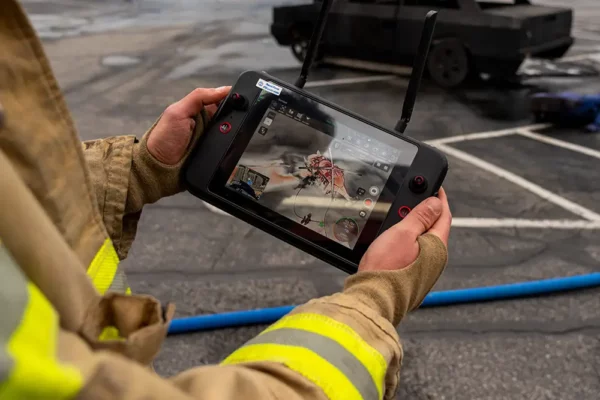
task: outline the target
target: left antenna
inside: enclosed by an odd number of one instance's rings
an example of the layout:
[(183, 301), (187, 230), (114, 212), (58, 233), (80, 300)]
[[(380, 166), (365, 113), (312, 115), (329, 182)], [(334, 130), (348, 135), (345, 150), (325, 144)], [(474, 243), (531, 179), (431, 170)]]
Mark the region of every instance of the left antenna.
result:
[(320, 12), (310, 40), (308, 45), (306, 54), (302, 66), (300, 74), (294, 84), (298, 88), (302, 89), (307, 81), (309, 70), (312, 64), (324, 30), (331, 6), (332, 0), (323, 0)]

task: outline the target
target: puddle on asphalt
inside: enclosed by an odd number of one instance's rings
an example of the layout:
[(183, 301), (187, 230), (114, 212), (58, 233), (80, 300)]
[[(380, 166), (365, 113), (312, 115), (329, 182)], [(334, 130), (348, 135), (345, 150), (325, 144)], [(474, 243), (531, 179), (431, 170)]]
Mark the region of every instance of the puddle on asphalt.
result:
[[(271, 11), (273, 6), (297, 2), (296, 0), (261, 0), (250, 2), (239, 0), (222, 0), (217, 2), (204, 0), (133, 0), (116, 3), (98, 3), (83, 9), (52, 14), (52, 8), (46, 7), (42, 13), (30, 14), (30, 18), (41, 39), (58, 39), (98, 33), (123, 31), (129, 29), (157, 29), (180, 26), (189, 26), (199, 40), (188, 40), (176, 49), (177, 53), (184, 58), (184, 62), (167, 74), (166, 79), (177, 79), (204, 72), (209, 73), (250, 69), (263, 70), (298, 67), (298, 63), (287, 48), (278, 46), (270, 35)], [(112, 55), (103, 59), (101, 64), (112, 67), (126, 67), (139, 63), (140, 59), (126, 55)], [(222, 44), (211, 48), (205, 48), (202, 44), (202, 35), (217, 30), (222, 36)]]
[(281, 47), (271, 39), (269, 40), (234, 41), (212, 48), (203, 48), (182, 50), (182, 54), (190, 60), (176, 67), (167, 75), (165, 79), (179, 79), (203, 72), (215, 72), (249, 70), (267, 70), (291, 68), (297, 68), (299, 64), (287, 47)]
[(51, 8), (45, 7), (43, 12), (35, 12), (35, 7), (29, 15), (31, 21), (39, 36), (43, 39), (57, 39), (82, 35), (88, 33), (98, 33), (131, 28), (159, 28), (186, 25), (192, 25), (222, 21), (228, 25), (234, 33), (242, 35), (253, 34), (268, 30), (271, 22), (271, 7), (286, 4), (293, 4), (298, 1), (288, 0), (268, 0), (252, 1), (230, 0), (210, 1), (188, 0), (132, 0), (115, 3), (96, 3), (86, 8), (50, 13)]

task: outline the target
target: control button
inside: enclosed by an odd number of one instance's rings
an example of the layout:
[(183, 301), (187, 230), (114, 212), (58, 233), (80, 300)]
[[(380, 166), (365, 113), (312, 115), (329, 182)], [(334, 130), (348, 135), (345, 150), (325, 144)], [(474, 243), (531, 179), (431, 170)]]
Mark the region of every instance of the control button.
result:
[(411, 208), (407, 206), (403, 206), (399, 208), (398, 213), (401, 219), (405, 218), (410, 212), (411, 210)]
[(226, 134), (232, 129), (231, 124), (228, 122), (222, 122), (219, 128), (221, 133)]
[(244, 111), (246, 110), (247, 106), (247, 102), (244, 96), (238, 93), (233, 93), (231, 97), (231, 101), (232, 105), (235, 110)]
[(388, 172), (390, 169), (391, 168), (389, 164), (384, 163), (380, 161), (376, 161), (374, 165), (377, 168), (382, 170), (386, 172)]
[(371, 186), (373, 187), (370, 187), (369, 192), (372, 196), (377, 196), (379, 193), (379, 188), (375, 186)]
[(368, 208), (371, 208), (373, 205), (373, 200), (369, 198), (368, 198), (364, 200), (364, 206)]
[(419, 175), (412, 178), (409, 184), (409, 187), (413, 192), (418, 193), (422, 193), (426, 190), (428, 185), (426, 180), (423, 176)]
[(359, 215), (361, 218), (365, 218), (367, 214), (367, 212), (363, 210), (362, 209), (359, 213)]

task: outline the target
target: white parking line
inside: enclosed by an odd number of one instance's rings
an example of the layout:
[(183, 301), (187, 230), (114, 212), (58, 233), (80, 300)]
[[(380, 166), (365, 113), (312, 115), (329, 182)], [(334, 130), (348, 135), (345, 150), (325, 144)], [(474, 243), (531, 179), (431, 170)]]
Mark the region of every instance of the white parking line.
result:
[(309, 88), (329, 86), (347, 85), (351, 84), (372, 82), (381, 81), (386, 81), (398, 78), (396, 75), (377, 75), (375, 76), (357, 77), (349, 78), (345, 78), (326, 80), (308, 82), (305, 84), (305, 88)]
[(594, 53), (586, 53), (573, 56), (570, 56), (564, 57), (558, 60), (559, 61), (564, 61), (571, 62), (585, 60), (590, 60), (599, 61), (600, 63), (600, 55), (599, 51)]
[(447, 154), (507, 180), (512, 183), (517, 185), (531, 192), (548, 201), (588, 220), (593, 221), (600, 221), (600, 215), (582, 206), (556, 194), (513, 173), (467, 153), (443, 144), (436, 144), (436, 147)]
[(575, 144), (570, 142), (557, 139), (536, 133), (529, 130), (530, 129), (522, 128), (516, 131), (516, 133), (522, 136), (545, 143), (559, 147), (577, 152), (596, 158), (600, 159), (600, 151)]
[(535, 124), (526, 126), (510, 128), (494, 131), (480, 132), (453, 136), (429, 140), (425, 142), (431, 145), (446, 144), (473, 140), (477, 140), (486, 139), (505, 136), (512, 135), (516, 134), (518, 129), (522, 129), (533, 130), (542, 129), (546, 128), (550, 126), (549, 124)]
[(572, 220), (537, 220), (523, 219), (501, 218), (453, 218), (452, 223), (452, 227), (467, 228), (524, 228), (547, 229), (580, 230), (600, 230), (600, 221)]

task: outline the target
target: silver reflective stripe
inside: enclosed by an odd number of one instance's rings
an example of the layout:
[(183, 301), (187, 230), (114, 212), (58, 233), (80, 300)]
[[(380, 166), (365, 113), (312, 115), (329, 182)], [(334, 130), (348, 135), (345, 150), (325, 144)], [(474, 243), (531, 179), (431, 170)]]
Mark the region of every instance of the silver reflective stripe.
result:
[(332, 339), (315, 333), (303, 330), (290, 328), (281, 328), (261, 334), (248, 342), (244, 345), (263, 344), (273, 344), (297, 346), (305, 348), (314, 352), (331, 364), (346, 376), (354, 385), (364, 400), (378, 400), (378, 392), (377, 387), (366, 367), (351, 353), (338, 343)]
[(0, 382), (4, 381), (8, 377), (13, 365), (13, 358), (6, 352), (7, 345), (14, 331), (19, 325), (27, 305), (28, 299), (27, 282), (22, 272), (4, 246), (0, 242), (0, 302), (1, 306), (0, 339)]
[(107, 290), (107, 292), (115, 292), (123, 294), (125, 293), (128, 287), (127, 279), (122, 267), (118, 265), (115, 275), (111, 284)]

